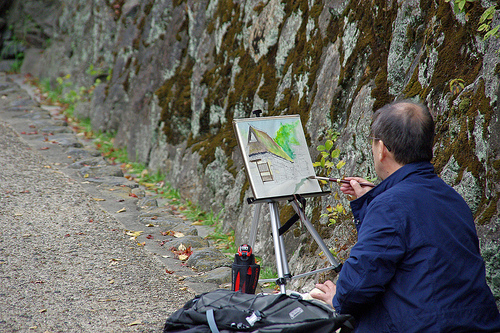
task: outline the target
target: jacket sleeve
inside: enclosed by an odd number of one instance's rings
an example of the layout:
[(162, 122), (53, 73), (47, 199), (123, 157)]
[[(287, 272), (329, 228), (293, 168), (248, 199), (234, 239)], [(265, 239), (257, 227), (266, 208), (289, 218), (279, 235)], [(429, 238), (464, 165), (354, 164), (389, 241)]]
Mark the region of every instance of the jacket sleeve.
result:
[(355, 315), (366, 305), (370, 304), (385, 291), (385, 287), (394, 276), (398, 264), (404, 256), (405, 251), (404, 238), (401, 231), (405, 222), (401, 217), (401, 212), (397, 211), (386, 202), (375, 200), (369, 205), (358, 233), (358, 241), (352, 249), (349, 257), (344, 264), (338, 278), (336, 295), (333, 300), (333, 306), (340, 313), (347, 313)]

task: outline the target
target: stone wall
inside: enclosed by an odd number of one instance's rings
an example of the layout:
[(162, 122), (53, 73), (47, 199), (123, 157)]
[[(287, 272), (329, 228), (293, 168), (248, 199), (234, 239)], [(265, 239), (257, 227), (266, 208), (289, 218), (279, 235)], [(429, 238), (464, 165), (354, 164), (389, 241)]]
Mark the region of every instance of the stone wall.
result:
[[(500, 267), (498, 255), (499, 223), (500, 139), (499, 108), (500, 40), (495, 37), (485, 40), (477, 30), (480, 16), (492, 1), (467, 2), (463, 12), (454, 13), (452, 3), (430, 0), (387, 1), (347, 0), (158, 0), (26, 1), (16, 0), (6, 19), (16, 25), (19, 33), (27, 20), (23, 13), (30, 12), (30, 20), (51, 39), (43, 51), (29, 52), (23, 69), (38, 77), (55, 78), (69, 73), (75, 85), (90, 86), (98, 76), (104, 81), (95, 90), (90, 102), (82, 104), (77, 110), (80, 117), (89, 117), (95, 130), (117, 131), (116, 144), (127, 147), (131, 159), (143, 162), (166, 173), (168, 180), (184, 195), (208, 210), (223, 211), (225, 229), (235, 229), (237, 244), (246, 241), (253, 210), (243, 199), (252, 196), (232, 129), (232, 119), (252, 116), (251, 110), (262, 109), (265, 116), (300, 114), (313, 159), (319, 155), (315, 147), (324, 142), (328, 128), (341, 133), (337, 146), (346, 165), (331, 176), (353, 175), (375, 177), (367, 137), (373, 110), (395, 99), (406, 98), (425, 102), (431, 109), (436, 121), (435, 164), (437, 173), (466, 198), (474, 213), (487, 266), (489, 284), (500, 299)], [(323, 214), (328, 204), (349, 206), (346, 200), (333, 195), (310, 201), (308, 212), (320, 233), (341, 258), (346, 258), (356, 236), (348, 213), (331, 227)], [(303, 228), (299, 226), (286, 237), (292, 271), (301, 272), (324, 264)], [(268, 263), (274, 262), (267, 212), (263, 213), (255, 251)], [(45, 8), (58, 15), (43, 19), (35, 14)], [(311, 279), (295, 282), (295, 287), (311, 286)], [(283, 206), (281, 216), (284, 221), (291, 213), (290, 208)], [(500, 24), (498, 11), (492, 25)], [(89, 76), (90, 65), (97, 74)]]

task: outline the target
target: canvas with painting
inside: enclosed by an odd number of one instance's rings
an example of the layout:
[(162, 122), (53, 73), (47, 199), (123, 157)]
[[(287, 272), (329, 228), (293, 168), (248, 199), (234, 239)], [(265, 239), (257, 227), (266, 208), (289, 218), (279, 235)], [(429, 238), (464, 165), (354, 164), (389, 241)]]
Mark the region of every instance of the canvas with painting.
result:
[(322, 193), (317, 180), (306, 178), (315, 174), (299, 115), (290, 116), (263, 117), (239, 119), (235, 119), (233, 123), (240, 149), (242, 153), (249, 180), (255, 199), (275, 198), (299, 194)]

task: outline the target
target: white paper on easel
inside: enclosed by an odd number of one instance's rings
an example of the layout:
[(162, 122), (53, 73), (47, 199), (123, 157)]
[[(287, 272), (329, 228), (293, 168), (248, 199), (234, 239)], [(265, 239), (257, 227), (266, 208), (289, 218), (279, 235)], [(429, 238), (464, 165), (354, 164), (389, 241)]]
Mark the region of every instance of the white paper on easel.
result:
[(315, 174), (299, 115), (290, 116), (264, 117), (236, 119), (233, 123), (238, 141), (243, 157), (248, 177), (255, 199), (273, 198), (297, 194), (321, 193), (321, 189), (317, 180), (306, 178)]

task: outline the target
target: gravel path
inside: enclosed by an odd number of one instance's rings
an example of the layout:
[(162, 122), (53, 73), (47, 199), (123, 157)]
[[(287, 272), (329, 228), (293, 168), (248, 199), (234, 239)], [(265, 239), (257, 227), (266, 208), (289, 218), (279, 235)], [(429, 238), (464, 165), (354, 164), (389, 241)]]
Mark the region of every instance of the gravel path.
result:
[(172, 276), (168, 275), (150, 254), (124, 234), (124, 227), (101, 207), (78, 183), (48, 163), (38, 152), (34, 150), (14, 131), (0, 119), (0, 332), (161, 332), (164, 320), (173, 312), (194, 296), (185, 286)]

